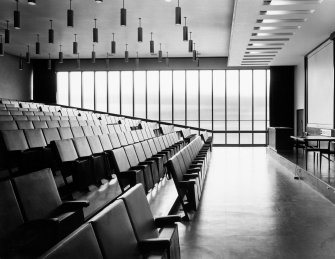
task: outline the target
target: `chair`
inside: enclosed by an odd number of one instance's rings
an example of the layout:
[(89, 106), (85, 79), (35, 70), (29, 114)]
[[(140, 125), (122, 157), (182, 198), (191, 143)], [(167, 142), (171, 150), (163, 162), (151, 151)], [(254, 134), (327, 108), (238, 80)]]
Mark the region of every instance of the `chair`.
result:
[[(158, 168), (159, 175), (161, 179), (163, 178), (165, 174), (164, 159), (164, 155), (154, 154), (151, 149), (149, 145), (148, 141), (144, 141), (142, 142), (141, 143), (142, 147), (145, 154), (147, 158), (150, 158), (155, 160), (157, 164)], [(165, 163), (167, 161), (166, 159)]]
[(73, 127), (71, 128), (75, 127), (79, 127), (80, 126), (78, 121), (76, 120), (69, 120), (70, 127)]
[(58, 130), (62, 140), (68, 139), (72, 139), (73, 138), (73, 134), (70, 127), (61, 127), (59, 128), (58, 129)]
[(60, 242), (55, 246), (38, 258), (43, 259), (60, 259), (58, 258), (67, 259), (103, 259), (103, 257), (97, 240), (92, 226), (91, 224), (86, 224), (76, 230)]
[(37, 128), (41, 129), (44, 128), (48, 128), (48, 126), (46, 122), (47, 121), (34, 121), (32, 122), (35, 129), (39, 129)]
[(17, 125), (15, 121), (0, 121), (0, 130), (13, 130), (18, 129)]
[(331, 160), (330, 156), (333, 155), (335, 155), (335, 142), (333, 141), (329, 141), (328, 144), (328, 148), (326, 149), (321, 149), (319, 150), (320, 154), (320, 170), (322, 167), (321, 168), (322, 164), (322, 158), (326, 156), (324, 155), (328, 156), (326, 157), (328, 160), (328, 168), (330, 168), (330, 164)]
[(92, 126), (82, 126), (82, 128), (84, 132), (85, 136), (90, 136), (94, 135), (93, 131), (91, 127)]
[(59, 122), (56, 120), (52, 120), (50, 121), (46, 121), (46, 122), (48, 126), (48, 128), (56, 128), (60, 127)]
[(34, 129), (34, 127), (32, 121), (16, 121), (17, 125), (19, 129)]
[(64, 120), (64, 118), (61, 118), (61, 120), (59, 122), (60, 127), (70, 127), (70, 124), (68, 120)]
[[(129, 259), (152, 258), (165, 258), (165, 249), (158, 245), (162, 243), (158, 244), (151, 240), (141, 241), (137, 240), (125, 206), (123, 200), (117, 200), (107, 207), (90, 221), (92, 225), (101, 249), (104, 258), (110, 258), (121, 259), (125, 258)], [(150, 257), (151, 254), (156, 254), (158, 257)]]
[(85, 136), (84, 131), (83, 133), (82, 127), (78, 126), (74, 127), (71, 127), (72, 133), (74, 138), (83, 137)]
[(123, 147), (128, 145), (129, 144), (123, 132), (119, 131), (121, 132), (117, 132), (116, 135), (118, 136), (121, 146), (123, 146)]
[(117, 149), (115, 148), (120, 148), (121, 146), (121, 144), (118, 137), (116, 133), (110, 133), (109, 136), (111, 143), (113, 147), (113, 148)]
[(179, 243), (178, 226), (174, 223), (181, 222), (181, 217), (176, 215), (154, 218), (151, 211), (149, 204), (142, 185), (141, 184), (137, 184), (125, 193), (119, 198), (123, 200), (126, 206), (127, 211), (136, 236), (138, 241), (144, 241), (149, 239), (154, 240), (158, 242), (161, 241), (161, 245), (167, 249), (168, 253), (168, 258), (180, 258), (180, 248)]
[(67, 235), (82, 224), (84, 223), (84, 219), (83, 208), (89, 206), (89, 201), (70, 201), (62, 202), (58, 192), (56, 184), (52, 174), (51, 170), (48, 168), (39, 171), (24, 175), (14, 178), (14, 182), (22, 208), (24, 218), (28, 221), (43, 219), (52, 219), (57, 222), (57, 230), (56, 234), (59, 240)]

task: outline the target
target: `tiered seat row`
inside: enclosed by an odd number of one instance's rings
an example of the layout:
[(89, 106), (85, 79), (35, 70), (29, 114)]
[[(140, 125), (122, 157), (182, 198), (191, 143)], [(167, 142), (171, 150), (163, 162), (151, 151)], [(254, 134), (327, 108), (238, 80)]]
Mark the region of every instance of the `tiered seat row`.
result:
[(198, 136), (170, 159), (168, 160), (167, 165), (168, 169), (171, 173), (178, 192), (179, 200), (180, 200), (186, 216), (187, 218), (190, 211), (196, 211), (198, 207), (203, 189), (203, 185), (205, 181), (208, 168), (211, 156), (210, 145), (203, 143), (200, 136)]

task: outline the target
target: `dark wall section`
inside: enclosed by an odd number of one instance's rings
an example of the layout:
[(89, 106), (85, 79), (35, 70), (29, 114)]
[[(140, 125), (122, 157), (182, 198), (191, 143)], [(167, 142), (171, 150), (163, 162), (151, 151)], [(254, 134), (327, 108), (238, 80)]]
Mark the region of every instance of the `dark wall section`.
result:
[(57, 82), (55, 70), (54, 71), (55, 64), (52, 64), (52, 70), (48, 70), (48, 60), (32, 60), (34, 75), (34, 101), (49, 104), (55, 104), (56, 102), (56, 86)]
[(269, 102), (270, 118), (270, 127), (294, 127), (294, 66), (285, 67), (270, 67), (270, 98)]
[(31, 81), (32, 69), (30, 65), (24, 63), (24, 69), (19, 71), (19, 58), (8, 54), (4, 55), (6, 56), (0, 57), (0, 98), (4, 98), (22, 100), (30, 100), (31, 96)]

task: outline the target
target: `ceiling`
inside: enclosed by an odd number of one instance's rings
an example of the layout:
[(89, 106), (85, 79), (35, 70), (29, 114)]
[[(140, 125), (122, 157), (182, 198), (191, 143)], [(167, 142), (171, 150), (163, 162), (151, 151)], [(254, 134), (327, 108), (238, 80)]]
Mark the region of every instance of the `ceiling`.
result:
[[(296, 65), (302, 61), (305, 54), (306, 54), (326, 39), (335, 29), (335, 0), (329, 0), (250, 0), (236, 0), (235, 3), (230, 44), (228, 65), (231, 66), (267, 65), (273, 66), (280, 65)], [(279, 33), (279, 35), (273, 36), (253, 36), (254, 33)], [(284, 11), (288, 14), (277, 13), (268, 11)], [(258, 45), (249, 45), (254, 43), (258, 43)], [(272, 3), (267, 5), (263, 2)], [(257, 53), (247, 53), (249, 52), (259, 52)]]
[[(159, 43), (162, 43), (162, 49), (163, 53), (169, 52), (169, 57), (192, 57), (188, 50), (188, 43), (182, 41), (182, 26), (175, 25), (175, 8), (177, 4), (177, 0), (168, 1), (164, 0), (125, 0), (125, 7), (127, 11), (127, 27), (120, 27), (120, 9), (122, 5), (122, 0), (106, 0), (99, 4), (92, 0), (72, 0), (72, 7), (74, 14), (74, 28), (66, 26), (66, 15), (70, 0), (36, 0), (36, 6), (28, 5), (27, 0), (19, 0), (19, 8), (21, 15), (21, 29), (16, 31), (13, 27), (13, 12), (16, 8), (16, 0), (1, 0), (0, 17), (0, 29), (2, 33), (6, 26), (6, 20), (10, 20), (11, 43), (5, 45), (5, 52), (16, 55), (24, 55), (29, 43), (32, 58), (47, 58), (49, 52), (52, 58), (58, 58), (59, 44), (63, 44), (64, 58), (72, 58), (77, 57), (72, 54), (72, 43), (74, 39), (74, 33), (78, 34), (77, 40), (79, 44), (80, 58), (90, 58), (92, 50), (92, 30), (94, 26), (94, 18), (97, 18), (97, 27), (99, 31), (99, 43), (95, 44), (95, 50), (98, 58), (106, 57), (107, 53), (111, 51), (110, 43), (114, 32), (117, 45), (117, 52), (115, 57), (124, 57), (125, 44), (128, 43), (129, 57), (135, 57), (137, 51), (140, 57), (152, 57), (149, 52), (150, 32), (153, 32), (153, 39), (155, 43), (155, 51), (159, 51)], [(189, 29), (192, 33), (192, 38), (196, 44), (196, 48), (202, 57), (217, 57), (228, 56), (229, 42), (234, 0), (212, 0), (208, 1), (198, 0), (180, 0), (180, 5), (182, 9), (182, 17), (186, 16)], [(137, 29), (140, 16), (142, 20), (142, 25), (144, 32), (143, 43), (137, 43)], [(55, 44), (48, 44), (48, 31), (50, 27), (49, 19), (52, 19), (55, 36)], [(40, 34), (41, 50), (41, 55), (35, 55), (36, 34)]]
[[(92, 49), (92, 30), (94, 26), (94, 18), (97, 18), (97, 27), (99, 31), (99, 43), (94, 44), (97, 58), (104, 58), (110, 50), (110, 43), (114, 32), (117, 45), (116, 58), (124, 58), (125, 43), (128, 47), (130, 57), (135, 57), (137, 51), (141, 58), (153, 57), (149, 52), (150, 32), (153, 32), (153, 39), (155, 43), (155, 51), (159, 50), (159, 43), (162, 43), (163, 53), (169, 52), (169, 57), (192, 57), (188, 50), (188, 43), (182, 41), (182, 26), (174, 25), (176, 0), (125, 0), (125, 7), (127, 11), (127, 27), (120, 27), (120, 9), (122, 5), (122, 0), (107, 0), (99, 4), (92, 0), (72, 0), (72, 8), (74, 12), (74, 28), (66, 27), (66, 13), (69, 8), (69, 0), (36, 0), (37, 6), (28, 5), (27, 0), (19, 0), (19, 8), (21, 15), (21, 29), (16, 31), (13, 27), (13, 12), (16, 8), (16, 0), (1, 0), (0, 19), (0, 33), (3, 34), (6, 26), (6, 20), (10, 20), (11, 43), (5, 45), (5, 52), (15, 55), (25, 55), (29, 43), (32, 58), (48, 58), (49, 52), (52, 58), (57, 58), (60, 44), (64, 53), (64, 58), (77, 58), (72, 53), (72, 43), (76, 32), (81, 58), (90, 58)], [(180, 5), (182, 9), (182, 17), (186, 16), (188, 26), (201, 57), (228, 57), (228, 66), (279, 65), (295, 65), (301, 62), (304, 55), (328, 37), (335, 28), (335, 0), (197, 0), (180, 0)], [(142, 25), (144, 32), (144, 43), (137, 43), (137, 36), (138, 18), (142, 18)], [(49, 19), (52, 19), (55, 33), (55, 44), (48, 44), (48, 31), (50, 27)], [(41, 55), (34, 54), (36, 38), (36, 34), (40, 34), (41, 50)], [(253, 33), (281, 33), (276, 36), (253, 36)], [(292, 14), (278, 14), (270, 15), (268, 11), (285, 11), (293, 11)], [(278, 27), (263, 31), (264, 27)], [(246, 53), (256, 51), (261, 53)]]

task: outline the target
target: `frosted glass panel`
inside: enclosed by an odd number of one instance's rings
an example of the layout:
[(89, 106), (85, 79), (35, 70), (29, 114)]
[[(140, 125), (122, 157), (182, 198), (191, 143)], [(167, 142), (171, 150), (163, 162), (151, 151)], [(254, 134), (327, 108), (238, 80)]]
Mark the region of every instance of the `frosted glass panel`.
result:
[(71, 72), (70, 75), (70, 106), (77, 107), (81, 107), (81, 72)]
[(108, 72), (108, 84), (109, 90), (108, 92), (109, 96), (108, 100), (109, 112), (117, 114), (120, 114), (120, 72), (116, 71), (117, 72), (112, 71), (114, 72)]
[(250, 70), (241, 70), (240, 73), (240, 129), (243, 130), (252, 130), (252, 71)]
[(69, 103), (69, 85), (68, 72), (61, 72), (57, 73), (57, 103), (63, 105), (68, 105)]
[[(198, 101), (199, 84), (199, 80), (198, 71), (188, 71), (186, 72), (187, 92), (187, 120), (198, 120), (198, 107), (199, 99)], [(189, 123), (186, 125), (190, 125)]]
[(185, 125), (185, 71), (173, 71), (173, 85), (174, 95), (173, 99), (174, 105), (174, 120), (176, 124)]
[(161, 98), (160, 96), (161, 104), (161, 121), (165, 121), (167, 122), (172, 120), (172, 71), (161, 71), (160, 74), (160, 92)]
[(155, 120), (159, 120), (159, 72), (157, 71), (148, 71), (147, 74), (147, 80), (148, 108), (148, 119)]
[(96, 72), (95, 79), (96, 84), (95, 89), (95, 94), (96, 110), (98, 111), (107, 112), (107, 72)]
[(266, 70), (255, 70), (254, 73), (254, 120), (266, 120), (265, 114), (266, 112), (266, 94), (265, 96), (266, 90)]
[(225, 70), (215, 70), (217, 71), (213, 71), (213, 98), (214, 126), (214, 130), (225, 130)]
[(83, 87), (83, 108), (88, 109), (94, 110), (94, 72), (83, 72), (82, 75), (83, 83), (82, 81)]
[(212, 128), (212, 71), (208, 70), (202, 70), (204, 71), (200, 71), (200, 121), (201, 119), (200, 127), (203, 128), (211, 130)]
[(129, 71), (124, 71), (122, 72), (121, 73), (121, 89), (122, 99), (121, 97), (122, 109), (121, 114), (131, 116), (133, 116), (133, 72)]
[(134, 86), (135, 110), (135, 117), (145, 118), (146, 116), (146, 72), (144, 71), (135, 71), (134, 74)]

